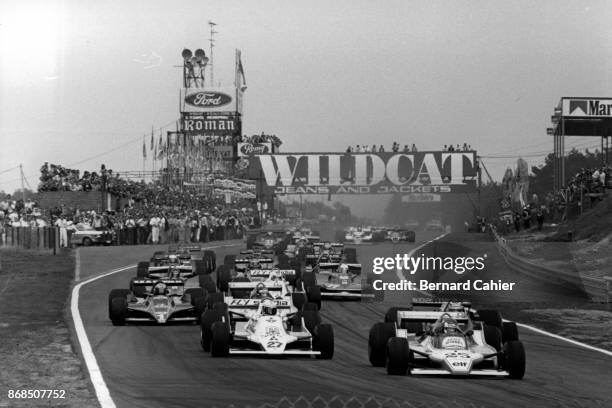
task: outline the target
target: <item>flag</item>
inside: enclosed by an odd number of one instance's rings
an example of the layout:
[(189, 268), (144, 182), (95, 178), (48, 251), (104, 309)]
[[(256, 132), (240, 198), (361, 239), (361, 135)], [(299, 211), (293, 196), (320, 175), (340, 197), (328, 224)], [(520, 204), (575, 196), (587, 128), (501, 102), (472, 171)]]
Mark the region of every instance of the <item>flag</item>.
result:
[(244, 86), (246, 86), (246, 82), (244, 70), (241, 60), (241, 51), (237, 49), (236, 50), (236, 86), (237, 88), (241, 88)]
[(146, 153), (146, 144), (144, 136), (143, 139), (143, 157), (145, 160), (147, 156)]
[(150, 145), (150, 149), (153, 150), (154, 148), (154, 133), (153, 128), (152, 126), (151, 136)]

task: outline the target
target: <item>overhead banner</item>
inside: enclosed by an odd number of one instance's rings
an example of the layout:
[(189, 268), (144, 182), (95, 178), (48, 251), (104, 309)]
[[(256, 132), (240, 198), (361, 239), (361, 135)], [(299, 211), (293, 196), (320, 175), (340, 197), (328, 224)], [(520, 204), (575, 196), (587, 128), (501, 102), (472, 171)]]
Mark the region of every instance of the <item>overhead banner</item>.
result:
[(606, 118), (612, 118), (612, 98), (562, 98), (562, 115), (567, 117)]
[(476, 164), (476, 151), (461, 152), (431, 151), (429, 152), (397, 153), (390, 152), (368, 153), (303, 153), (257, 154), (241, 160), (248, 160), (248, 173), (250, 178), (258, 180), (278, 194), (438, 194), (475, 192), (477, 175)]
[(213, 89), (191, 88), (184, 88), (181, 93), (182, 97), (181, 104), (181, 112), (199, 112), (238, 111), (238, 107), (236, 101), (236, 90), (231, 86), (226, 88)]
[(268, 142), (258, 143), (238, 143), (238, 157), (245, 157), (250, 156), (256, 154), (268, 154), (272, 153), (272, 144)]
[(199, 115), (183, 115), (182, 124), (182, 130), (187, 134), (217, 135), (240, 134), (241, 132), (241, 122), (237, 115), (214, 113), (204, 113)]

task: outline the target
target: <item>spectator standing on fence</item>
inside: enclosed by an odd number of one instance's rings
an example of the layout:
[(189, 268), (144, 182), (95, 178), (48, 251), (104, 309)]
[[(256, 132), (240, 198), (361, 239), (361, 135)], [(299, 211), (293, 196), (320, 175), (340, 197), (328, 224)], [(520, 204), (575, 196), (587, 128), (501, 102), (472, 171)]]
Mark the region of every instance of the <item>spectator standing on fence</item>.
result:
[(168, 235), (169, 227), (168, 220), (165, 213), (162, 212), (160, 215), (160, 228), (159, 226), (160, 234), (160, 244), (166, 244), (168, 241)]
[(529, 209), (526, 205), (523, 209), (523, 214), (522, 212), (523, 217), (524, 229), (526, 229), (526, 230), (530, 228), (531, 214)]
[(140, 213), (139, 216), (138, 220), (136, 221), (137, 229), (137, 244), (141, 245), (146, 243), (147, 235), (147, 231), (146, 229), (147, 225), (147, 221), (142, 213)]
[(135, 245), (136, 243), (136, 222), (132, 215), (133, 214), (128, 213), (127, 219), (125, 221), (126, 232), (127, 238), (127, 244), (130, 245)]

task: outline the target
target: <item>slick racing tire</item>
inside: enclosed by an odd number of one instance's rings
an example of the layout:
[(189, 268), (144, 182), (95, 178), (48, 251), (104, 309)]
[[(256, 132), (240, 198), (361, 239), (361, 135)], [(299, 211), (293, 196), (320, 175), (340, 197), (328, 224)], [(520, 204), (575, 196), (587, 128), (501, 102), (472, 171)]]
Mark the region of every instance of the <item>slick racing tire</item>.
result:
[(316, 286), (316, 280), (315, 273), (313, 272), (304, 272), (301, 278), (305, 288)]
[(206, 275), (210, 273), (210, 271), (207, 266), (206, 262), (203, 260), (195, 260), (193, 261), (194, 265), (194, 274), (199, 276), (204, 275)]
[(224, 265), (228, 267), (230, 269), (234, 269), (235, 267), (235, 265), (236, 255), (231, 255), (229, 254), (224, 257)]
[(127, 299), (127, 297), (130, 293), (130, 290), (126, 289), (114, 289), (110, 291), (108, 299), (108, 316), (112, 321), (112, 299), (117, 298), (121, 297)]
[(137, 267), (137, 277), (140, 278), (144, 278), (148, 277), (148, 274), (149, 262), (138, 262)]
[(206, 309), (206, 300), (203, 295), (202, 297), (197, 297), (194, 303), (195, 310), (196, 322), (196, 323), (200, 325), (202, 316)]
[(502, 342), (505, 343), (512, 341), (518, 341), (519, 339), (518, 329), (516, 323), (514, 322), (503, 322), (502, 325)]
[(321, 324), (321, 319), (318, 311), (307, 310), (297, 313), (303, 318), (306, 329), (312, 334), (314, 334), (314, 330), (317, 325)]
[(209, 352), (212, 339), (212, 325), (217, 322), (222, 322), (222, 316), (218, 314), (215, 310), (208, 309), (201, 315), (200, 322), (200, 342), (202, 347), (204, 351)]
[(316, 357), (322, 359), (332, 359), (334, 352), (334, 335), (332, 326), (329, 324), (320, 324), (314, 327), (313, 345), (313, 349), (322, 353)]
[(307, 311), (315, 311), (315, 312), (319, 310), (319, 306), (316, 303), (308, 302), (304, 304), (302, 310)]
[(226, 322), (229, 322), (229, 310), (228, 305), (224, 302), (215, 302), (212, 308), (218, 315), (223, 316)]
[(484, 333), (485, 342), (489, 345), (495, 348), (496, 351), (501, 351), (502, 339), (502, 333), (497, 327), (493, 326), (484, 325), (483, 329)]
[(387, 373), (390, 375), (406, 375), (409, 367), (409, 347), (407, 339), (398, 337), (392, 337), (388, 340), (387, 347), (387, 354), (386, 363)]
[(387, 323), (391, 323), (395, 324), (397, 321), (397, 312), (403, 308), (397, 307), (392, 307), (387, 310), (387, 311), (384, 318), (384, 322)]
[(395, 336), (395, 324), (391, 323), (376, 323), (370, 330), (368, 342), (368, 355), (370, 363), (375, 367), (385, 367), (387, 356), (387, 343), (389, 339)]
[(278, 255), (278, 267), (281, 269), (288, 269), (290, 265), (289, 262), (289, 257), (285, 254), (283, 253)]
[(357, 263), (357, 255), (356, 248), (345, 248), (344, 251), (344, 255), (345, 253), (347, 263)]
[(509, 341), (504, 346), (502, 358), (503, 364), (502, 368), (506, 369), (509, 373), (509, 377), (513, 379), (522, 379), (525, 373), (526, 359), (524, 347), (521, 341)]
[(146, 286), (142, 285), (134, 285), (133, 280), (144, 279), (142, 278), (136, 277), (131, 279), (130, 284), (130, 289), (133, 294), (137, 297), (142, 298), (146, 297)]
[(190, 304), (195, 305), (196, 300), (199, 298), (204, 298), (205, 294), (203, 289), (201, 288), (189, 288), (185, 290), (184, 294), (190, 296)]
[(477, 312), (481, 320), (485, 325), (494, 326), (502, 330), (502, 317), (500, 311), (494, 310), (484, 309), (486, 310), (478, 310)]
[(110, 311), (111, 321), (114, 326), (118, 326), (125, 325), (126, 321), (127, 309), (127, 301), (126, 297), (115, 297), (111, 300)]
[(204, 250), (203, 253), (203, 260), (207, 263), (209, 272), (210, 273), (216, 269), (216, 254), (214, 251), (210, 250)]
[(321, 307), (321, 291), (319, 286), (311, 286), (306, 289), (308, 300), (309, 303), (313, 303), (316, 304), (318, 309), (322, 308)]
[(199, 278), (199, 284), (201, 288), (206, 292), (204, 293), (214, 293), (218, 290), (217, 289), (216, 285), (210, 275), (199, 275), (198, 280)]
[(291, 292), (292, 302), (294, 306), (298, 311), (302, 310), (307, 301), (306, 295), (302, 292), (293, 292), (292, 294)]
[(216, 292), (212, 293), (208, 293), (206, 297), (206, 305), (207, 309), (212, 309), (215, 303), (220, 302), (224, 302), (224, 297), (223, 293), (219, 292)]
[(229, 289), (229, 283), (232, 279), (231, 270), (225, 265), (223, 265), (218, 268), (217, 273), (217, 286), (220, 292), (227, 292)]
[(230, 340), (231, 336), (229, 328), (227, 324), (223, 322), (217, 322), (213, 323), (211, 331), (212, 332), (212, 336), (210, 348), (212, 358), (213, 357), (227, 357), (229, 353)]

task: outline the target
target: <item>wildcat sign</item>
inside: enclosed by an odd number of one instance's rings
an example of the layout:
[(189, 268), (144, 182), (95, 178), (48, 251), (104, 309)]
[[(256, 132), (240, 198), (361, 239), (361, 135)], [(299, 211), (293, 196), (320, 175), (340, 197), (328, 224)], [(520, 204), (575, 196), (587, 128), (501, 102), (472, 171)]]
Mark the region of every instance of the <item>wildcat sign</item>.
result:
[(476, 151), (463, 152), (365, 153), (308, 153), (256, 154), (249, 158), (249, 177), (261, 180), (277, 194), (347, 194), (442, 193), (471, 192), (476, 191)]

